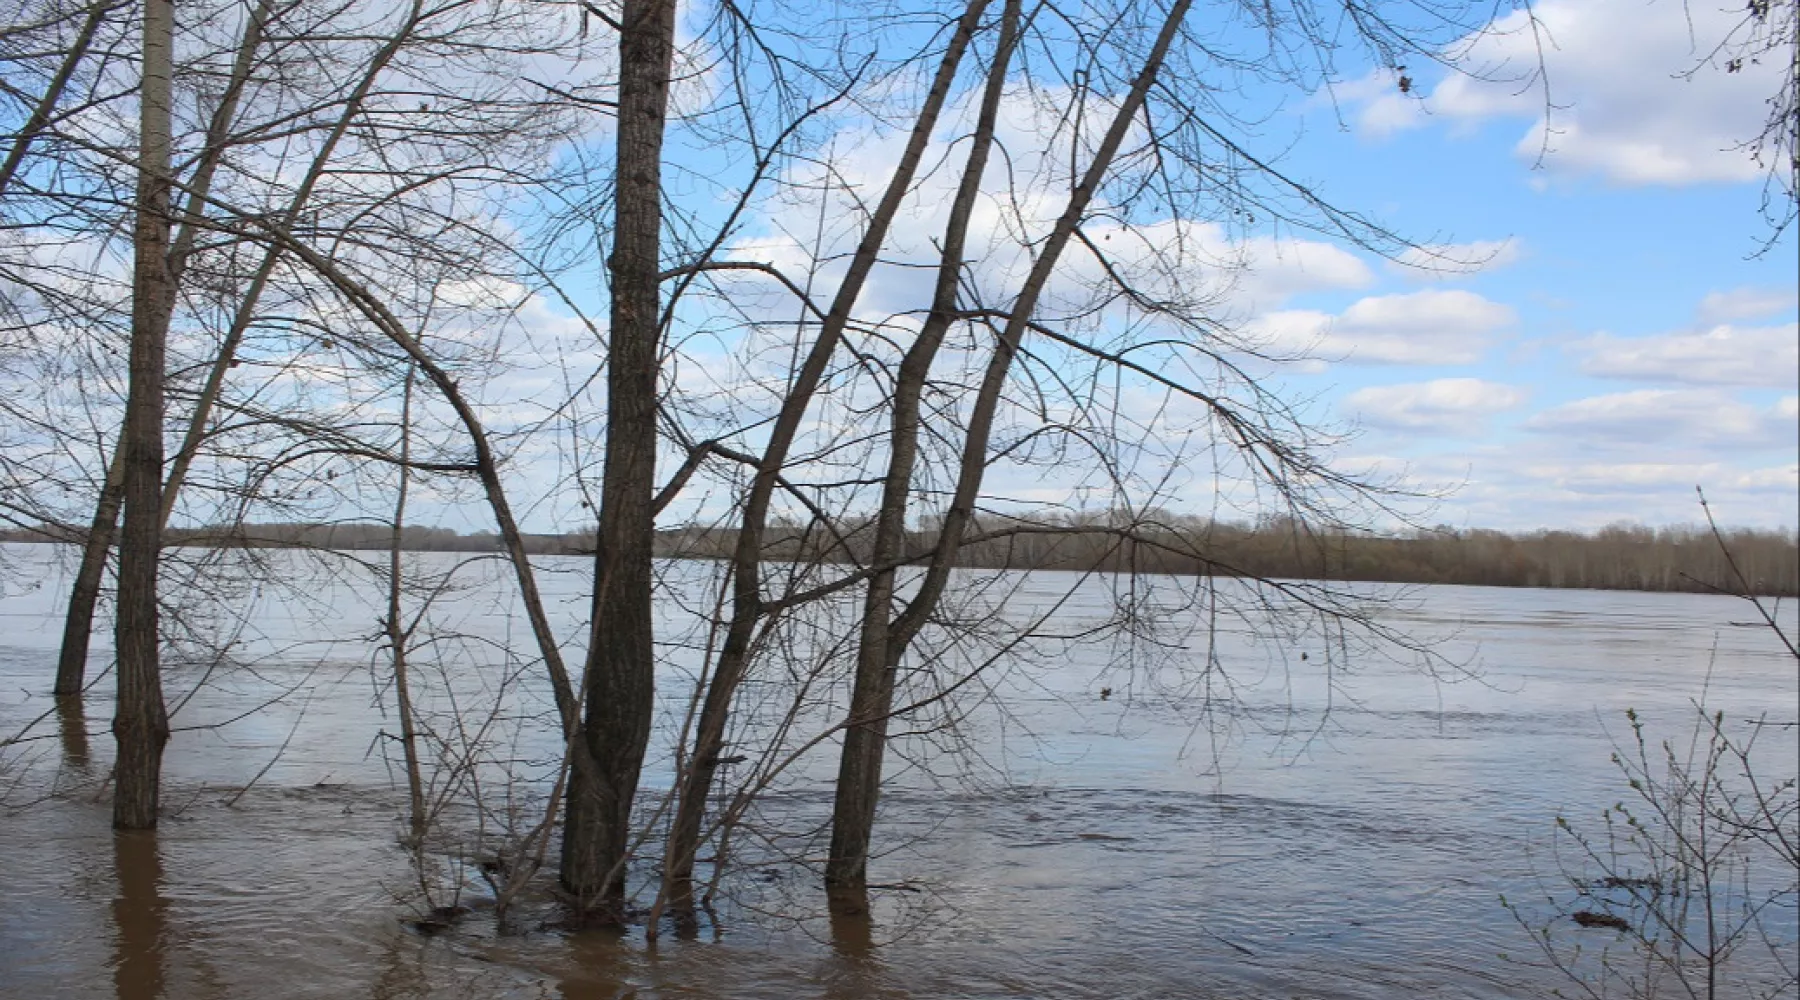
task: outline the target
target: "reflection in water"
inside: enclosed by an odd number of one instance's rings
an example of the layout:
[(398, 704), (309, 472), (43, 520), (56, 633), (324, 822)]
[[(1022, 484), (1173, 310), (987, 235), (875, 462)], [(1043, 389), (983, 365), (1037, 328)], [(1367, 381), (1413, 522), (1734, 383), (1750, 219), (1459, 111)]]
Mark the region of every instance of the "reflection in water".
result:
[(79, 694), (57, 697), (56, 709), (62, 753), (66, 765), (83, 772), (87, 771), (90, 761), (90, 749), (85, 717), (83, 697)]
[(163, 871), (155, 831), (117, 831), (114, 835), (115, 869), (119, 891), (112, 908), (117, 934), (113, 963), (116, 1000), (162, 1000), (164, 989), (167, 902), (160, 894)]
[(629, 950), (616, 932), (609, 930), (588, 930), (568, 934), (566, 957), (568, 964), (557, 980), (557, 996), (565, 1000), (611, 1000), (636, 996), (636, 990), (631, 988), (626, 970), (629, 966)]
[(848, 963), (857, 964), (869, 960), (873, 947), (871, 918), (866, 911), (851, 915), (835, 912), (831, 915), (832, 950)]
[(879, 995), (883, 983), (882, 966), (875, 956), (873, 940), (873, 922), (867, 911), (855, 914), (832, 913), (830, 920), (832, 949), (839, 962), (839, 968), (826, 982), (826, 1000), (858, 1000)]
[(371, 1000), (413, 1000), (427, 996), (429, 992), (429, 980), (425, 972), (422, 952), (415, 942), (396, 935), (387, 938), (380, 975), (371, 988)]

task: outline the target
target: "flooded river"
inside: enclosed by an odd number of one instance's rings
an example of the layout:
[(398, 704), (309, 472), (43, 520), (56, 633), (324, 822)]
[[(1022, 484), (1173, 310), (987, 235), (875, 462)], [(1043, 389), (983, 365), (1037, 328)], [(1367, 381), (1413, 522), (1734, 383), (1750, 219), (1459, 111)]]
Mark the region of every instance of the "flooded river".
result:
[[(433, 771), (444, 806), (425, 887), (397, 839), (406, 800), (377, 631), (385, 603), (367, 578), (298, 556), (272, 554), (287, 585), (214, 593), (222, 612), (197, 610), (172, 656), (168, 689), (176, 731), (165, 758), (165, 821), (155, 834), (114, 835), (104, 780), (111, 752), (109, 676), (94, 685), (83, 717), (59, 716), (48, 697), (71, 559), (54, 546), (0, 546), (0, 738), (23, 736), (0, 755), (0, 996), (8, 998), (762, 998), (1539, 997), (1564, 984), (1499, 899), (1506, 894), (1533, 920), (1547, 892), (1565, 889), (1554, 818), (1598, 826), (1601, 810), (1630, 793), (1608, 758), (1635, 708), (1652, 739), (1686, 739), (1700, 693), (1727, 717), (1793, 724), (1800, 696), (1795, 666), (1742, 601), (1712, 596), (1424, 587), (1370, 613), (1394, 632), (1434, 643), (1436, 671), (1409, 650), (1338, 645), (1315, 624), (1223, 617), (1085, 638), (1122, 605), (1118, 582), (1054, 573), (1010, 576), (1009, 616), (1046, 615), (1049, 638), (979, 673), (979, 691), (896, 743), (870, 877), (881, 889), (874, 925), (834, 927), (824, 915), (816, 868), (837, 755), (829, 737), (782, 772), (745, 820), (713, 920), (696, 940), (554, 930), (540, 904), (499, 934), (474, 860), (541, 808), (555, 754), (545, 686), (529, 659), (529, 636), (494, 563), (469, 564), (430, 606), (435, 639), (413, 652), (437, 759), (468, 753), (471, 766)], [(647, 815), (666, 793), (692, 672), (701, 667), (706, 635), (689, 627), (706, 604), (701, 564), (668, 564), (661, 722), (642, 789)], [(587, 579), (583, 560), (545, 558), (543, 584), (559, 629), (578, 658)], [(771, 668), (746, 691), (745, 722), (774, 726), (798, 681)], [(841, 617), (792, 640), (796, 660), (833, 664)], [(442, 934), (421, 934), (410, 921), (450, 897), (474, 911)], [(422, 575), (457, 566), (454, 554), (410, 556)], [(1794, 774), (1791, 727), (1770, 758), (1776, 771)], [(631, 876), (649, 887), (657, 858), (653, 839)], [(1770, 926), (1795, 940), (1792, 896)], [(104, 635), (96, 637), (96, 672), (109, 656)]]

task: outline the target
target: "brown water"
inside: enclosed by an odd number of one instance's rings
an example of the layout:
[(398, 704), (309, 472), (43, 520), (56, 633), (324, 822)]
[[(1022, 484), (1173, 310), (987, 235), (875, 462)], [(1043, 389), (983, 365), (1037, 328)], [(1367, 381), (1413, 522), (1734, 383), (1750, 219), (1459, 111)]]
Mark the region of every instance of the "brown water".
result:
[[(1211, 715), (1191, 663), (1204, 636), (1195, 625), (1130, 646), (1058, 644), (990, 680), (998, 700), (971, 708), (956, 730), (901, 740), (884, 804), (872, 879), (910, 887), (881, 893), (874, 926), (831, 925), (812, 869), (788, 857), (817, 853), (835, 760), (829, 745), (797, 762), (760, 804), (717, 911), (697, 940), (545, 930), (551, 907), (526, 904), (518, 933), (497, 933), (481, 880), (459, 866), (514, 814), (456, 805), (443, 816), (428, 901), (396, 835), (404, 797), (387, 759), (371, 635), (378, 604), (362, 580), (297, 561), (298, 594), (245, 588), (230, 601), (243, 614), (189, 623), (233, 642), (228, 663), (174, 661), (169, 688), (178, 730), (166, 757), (166, 820), (156, 834), (113, 834), (103, 780), (111, 748), (103, 680), (83, 717), (58, 717), (47, 697), (67, 555), (47, 546), (0, 546), (0, 736), (26, 735), (1, 755), (0, 995), (8, 998), (443, 997), (1540, 997), (1562, 981), (1541, 966), (1498, 897), (1532, 898), (1558, 874), (1549, 836), (1555, 815), (1590, 816), (1623, 793), (1607, 759), (1627, 706), (1677, 736), (1711, 665), (1710, 702), (1732, 714), (1796, 715), (1795, 668), (1732, 600), (1684, 595), (1423, 588), (1385, 620), (1480, 666), (1481, 682), (1433, 683), (1402, 658), (1362, 655), (1326, 684), (1319, 637), (1301, 628), (1278, 642), (1222, 627)], [(536, 674), (503, 654), (524, 636), (503, 586), (480, 564), (439, 608), (438, 627), (461, 636), (423, 653), (426, 713), (450, 744), (482, 749), (483, 800), (536, 808), (551, 752)], [(683, 676), (698, 654), (671, 645), (663, 681), (666, 714), (644, 783), (648, 807), (665, 791)], [(584, 581), (578, 561), (546, 560), (546, 588), (565, 635), (578, 636)], [(1069, 633), (1110, 613), (1118, 594), (1090, 579), (1054, 618)], [(473, 912), (449, 932), (424, 936), (406, 922), (459, 886)], [(1049, 607), (1072, 577), (1018, 577), (1020, 607)], [(676, 635), (687, 612), (673, 599), (662, 609), (666, 634)], [(453, 556), (419, 556), (421, 568), (450, 566)], [(648, 858), (632, 874), (646, 885), (654, 874)], [(687, 570), (668, 567), (677, 594)]]

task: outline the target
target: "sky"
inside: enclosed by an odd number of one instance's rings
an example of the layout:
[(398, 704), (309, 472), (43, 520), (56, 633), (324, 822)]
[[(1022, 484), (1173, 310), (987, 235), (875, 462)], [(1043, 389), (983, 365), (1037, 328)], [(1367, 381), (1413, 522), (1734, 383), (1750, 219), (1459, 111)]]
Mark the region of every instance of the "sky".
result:
[(1374, 258), (1254, 307), (1248, 321), (1281, 343), (1311, 346), (1320, 360), (1283, 378), (1361, 429), (1346, 459), (1403, 473), (1420, 486), (1453, 486), (1433, 519), (1457, 527), (1592, 529), (1616, 522), (1662, 525), (1699, 522), (1698, 485), (1724, 523), (1792, 529), (1800, 517), (1796, 249), (1793, 231), (1765, 250), (1771, 231), (1760, 211), (1765, 173), (1738, 144), (1755, 135), (1783, 67), (1756, 65), (1734, 74), (1703, 61), (1705, 45), (1736, 17), (1667, 0), (1550, 0), (1535, 6), (1544, 31), (1551, 134), (1544, 140), (1546, 94), (1517, 81), (1537, 52), (1518, 15), (1475, 48), (1475, 65), (1497, 67), (1493, 84), (1419, 68), (1405, 95), (1392, 72), (1374, 72), (1287, 112), (1301, 122), (1286, 167), (1406, 234), (1474, 265), (1434, 274)]
[[(1795, 234), (1776, 240), (1762, 210), (1766, 173), (1741, 145), (1758, 133), (1785, 66), (1750, 64), (1733, 73), (1707, 54), (1743, 15), (1675, 0), (1549, 0), (1535, 4), (1536, 28), (1518, 11), (1454, 46), (1465, 74), (1428, 63), (1403, 70), (1342, 67), (1336, 85), (1308, 95), (1250, 86), (1241, 96), (1260, 111), (1245, 144), (1334, 204), (1361, 213), (1418, 246), (1395, 259), (1288, 224), (1198, 221), (1187, 233), (1244, 256), (1248, 267), (1225, 279), (1196, 266), (1194, 283), (1222, 281), (1215, 317), (1274, 353), (1307, 356), (1258, 374), (1316, 426), (1350, 432), (1329, 454), (1336, 468), (1397, 482), (1436, 499), (1401, 505), (1409, 523), (1516, 531), (1700, 524), (1699, 486), (1723, 524), (1792, 529), (1800, 519), (1800, 342)], [(770, 260), (797, 274), (821, 256), (820, 287), (830, 288), (898, 154), (904, 135), (856, 136), (834, 140), (836, 178), (858, 190), (769, 207), (729, 249), (732, 255)], [(929, 301), (929, 264), (955, 184), (955, 170), (939, 170), (923, 179), (882, 255), (915, 267), (879, 266), (857, 309), (873, 323)], [(1003, 301), (1025, 266), (1017, 245), (977, 213), (969, 282)], [(994, 466), (985, 494), (1081, 507), (1081, 472)], [(1223, 501), (1217, 475), (1182, 478), (1179, 459), (1157, 504), (1182, 513), (1255, 514), (1254, 490)], [(1009, 181), (990, 164), (988, 187), (998, 190), (1062, 155), (1029, 151), (1035, 124), (1015, 107), (1001, 116)], [(1054, 178), (1036, 189), (1029, 178), (1020, 190), (1043, 199), (1042, 221), (1061, 206)], [(968, 105), (940, 133), (940, 147), (967, 133)], [(721, 396), (736, 391), (729, 375), (699, 372)], [(823, 254), (805, 244), (828, 219)], [(1104, 218), (1088, 231), (1106, 239)], [(1377, 514), (1375, 527), (1401, 526)]]
[[(1411, 524), (1514, 530), (1699, 524), (1698, 486), (1725, 525), (1800, 528), (1800, 284), (1793, 231), (1773, 242), (1763, 210), (1766, 174), (1741, 145), (1756, 135), (1787, 65), (1749, 64), (1729, 73), (1711, 50), (1743, 16), (1739, 0), (1539, 0), (1534, 24), (1514, 10), (1484, 32), (1449, 46), (1469, 76), (1422, 59), (1405, 70), (1343, 63), (1332, 86), (1304, 94), (1249, 80), (1241, 96), (1257, 110), (1245, 144), (1328, 201), (1366, 216), (1416, 245), (1391, 257), (1270, 219), (1132, 220), (1143, 242), (1179, 232), (1213, 261), (1242, 257), (1246, 267), (1180, 270), (1215, 295), (1218, 321), (1276, 354), (1305, 356), (1257, 371), (1264, 384), (1314, 426), (1350, 432), (1328, 455), (1337, 469), (1394, 479), (1437, 500), (1409, 505)], [(468, 315), (432, 332), (438, 343), (458, 343), (505, 320), (509, 369), (481, 383), (484, 417), (495, 427), (531, 427), (557, 413), (588, 420), (603, 410), (598, 378), (571, 409), (559, 403), (602, 364), (605, 306), (600, 257), (584, 247), (568, 277), (569, 301), (524, 285), (443, 289)], [(806, 185), (818, 161), (796, 157), (774, 196), (759, 201), (720, 255), (809, 269), (824, 299), (905, 137), (835, 112), (809, 152), (830, 151), (834, 184)], [(1003, 110), (1004, 166), (989, 164), (994, 197), (978, 212), (967, 284), (1002, 302), (1027, 259), (1011, 226), (1047, 224), (1061, 206), (1063, 151), (1044, 148), (1026, 101)], [(858, 308), (861, 317), (902, 331), (928, 300), (933, 261), (974, 100), (968, 88), (958, 96)], [(507, 443), (527, 530), (561, 531), (591, 520), (599, 443), (569, 444), (552, 428)], [(789, 351), (782, 343), (706, 343), (703, 330), (665, 380), (708, 405), (752, 393), (746, 374), (780, 385)], [(745, 158), (724, 164), (703, 127), (670, 138), (667, 181), (690, 221), (727, 206)], [(989, 493), (1063, 507), (1089, 504), (1072, 485), (1093, 474), (1054, 463), (992, 472)], [(1153, 501), (1181, 513), (1254, 513), (1260, 498), (1221, 506), (1218, 479), (1156, 469), (1154, 455), (1137, 473), (1158, 486)], [(419, 518), (467, 530), (489, 527), (465, 483), (421, 486)], [(764, 278), (721, 279), (738, 311), (792, 333), (793, 302)], [(690, 113), (729, 95), (690, 28), (676, 110)], [(597, 41), (585, 64), (537, 66), (534, 77), (609, 76), (610, 56)], [(1163, 404), (1142, 393), (1119, 399), (1124, 416), (1155, 432)], [(597, 113), (570, 142), (610, 156), (608, 117)], [(718, 490), (672, 506), (665, 523), (726, 503)], [(1078, 290), (1095, 262), (1072, 253), (1059, 280)], [(738, 405), (718, 426), (773, 405), (764, 399)], [(1097, 241), (1111, 238), (1103, 210), (1084, 228)], [(851, 393), (828, 403), (843, 412), (867, 401)], [(1187, 54), (1186, 72), (1209, 73), (1205, 56)], [(822, 407), (808, 418), (825, 434), (834, 416)], [(682, 457), (666, 447), (657, 464), (666, 475)], [(1095, 86), (1102, 103), (1129, 70)], [(756, 304), (757, 281), (772, 304)], [(707, 4), (685, 5), (697, 21)]]
[[(1249, 89), (1242, 95), (1261, 110), (1246, 144), (1334, 204), (1360, 213), (1417, 245), (1395, 258), (1271, 220), (1197, 223), (1190, 232), (1247, 261), (1217, 296), (1217, 318), (1274, 353), (1306, 356), (1259, 372), (1267, 385), (1319, 427), (1350, 432), (1329, 454), (1335, 466), (1436, 497), (1403, 505), (1409, 523), (1517, 531), (1701, 524), (1698, 486), (1724, 525), (1794, 529), (1800, 521), (1800, 290), (1794, 232), (1776, 239), (1763, 210), (1767, 173), (1742, 146), (1758, 133), (1785, 66), (1755, 63), (1729, 73), (1711, 50), (1742, 18), (1741, 8), (1706, 7), (1713, 0), (1542, 0), (1534, 25), (1518, 10), (1453, 46), (1464, 74), (1429, 62), (1402, 70), (1340, 66), (1336, 84), (1311, 94)], [(835, 279), (900, 151), (901, 131), (871, 132), (850, 121), (829, 142), (841, 191), (760, 204), (723, 255), (774, 262), (797, 275), (814, 261), (820, 299)], [(929, 301), (930, 268), (957, 171), (928, 172), (904, 210), (857, 310), (869, 321), (889, 322)], [(1079, 472), (994, 467), (986, 494), (1080, 507)], [(718, 399), (745, 393), (742, 345), (721, 345), (714, 356), (699, 348), (669, 382)], [(970, 282), (1010, 289), (1024, 262), (1002, 221), (976, 217)], [(1182, 513), (1254, 513), (1256, 501), (1220, 504), (1217, 482), (1174, 472), (1158, 504)], [(1035, 123), (1016, 109), (1001, 116), (1010, 182), (1062, 154), (1030, 150)], [(692, 195), (712, 168), (706, 145), (670, 140), (677, 187)], [(560, 500), (540, 507), (530, 528), (557, 530), (585, 512)], [(966, 94), (937, 139), (940, 150), (966, 134), (974, 97)], [(583, 328), (544, 306), (541, 323), (583, 340)], [(1043, 221), (1061, 205), (1054, 178), (1027, 196), (1043, 195)], [(777, 291), (767, 316), (781, 326), (793, 306)], [(732, 293), (752, 302), (758, 277), (745, 275)], [(665, 448), (658, 468), (673, 469), (681, 457)], [(503, 395), (524, 385), (510, 379), (491, 388)], [(677, 101), (705, 104), (705, 86)]]
[[(1266, 385), (1319, 427), (1350, 432), (1329, 454), (1336, 468), (1396, 481), (1436, 500), (1405, 505), (1409, 523), (1517, 531), (1701, 524), (1698, 486), (1723, 524), (1794, 530), (1800, 523), (1800, 295), (1794, 232), (1776, 238), (1763, 210), (1767, 173), (1747, 151), (1788, 66), (1753, 62), (1729, 73), (1714, 48), (1743, 18), (1741, 5), (1715, 0), (1540, 0), (1533, 21), (1514, 9), (1483, 32), (1451, 45), (1462, 74), (1425, 59), (1405, 69), (1340, 65), (1334, 85), (1308, 94), (1247, 86), (1243, 98), (1260, 109), (1246, 144), (1333, 204), (1359, 212), (1416, 245), (1396, 258), (1271, 220), (1197, 221), (1189, 233), (1247, 261), (1217, 296), (1217, 318), (1274, 353), (1306, 356), (1259, 372)], [(760, 202), (722, 255), (775, 262), (797, 275), (816, 263), (815, 292), (824, 299), (899, 153), (902, 131), (861, 128), (851, 117), (827, 141), (839, 190)], [(957, 175), (948, 151), (967, 131), (973, 97), (966, 91), (927, 159), (939, 165), (916, 188), (857, 309), (869, 321), (906, 324), (930, 296), (928, 267)], [(747, 394), (744, 343), (693, 347), (667, 381), (704, 399)], [(1054, 505), (1082, 506), (1076, 470), (994, 468), (987, 493)], [(1024, 261), (1003, 219), (977, 217), (969, 282), (1010, 288)], [(540, 472), (562, 484), (539, 489), (527, 527), (554, 531), (591, 516), (570, 487), (565, 457)], [(1254, 513), (1257, 500), (1220, 505), (1218, 484), (1175, 469), (1157, 503), (1182, 513)], [(706, 139), (670, 139), (672, 192), (703, 198), (713, 164)], [(1012, 184), (1062, 154), (1031, 149), (1034, 123), (1016, 109), (1001, 122)], [(527, 321), (570, 349), (595, 354), (589, 330), (540, 295)], [(539, 390), (554, 396), (556, 378), (542, 372), (489, 385), (488, 398), (505, 410)], [(1046, 172), (994, 201), (1043, 196), (1038, 221), (1054, 217), (1060, 181)], [(712, 84), (696, 73), (676, 96), (678, 106), (704, 107)], [(718, 493), (672, 506), (667, 522), (721, 503)], [(794, 308), (777, 290), (765, 316), (780, 330)], [(744, 275), (732, 292), (753, 313), (756, 275)], [(592, 319), (606, 316), (597, 281), (583, 303)], [(773, 343), (763, 357), (785, 365), (788, 349)], [(598, 154), (611, 142), (604, 126), (590, 138)], [(681, 457), (665, 447), (658, 468), (672, 470)], [(818, 192), (821, 186), (790, 182), (785, 191)], [(801, 162), (783, 179), (807, 182)]]

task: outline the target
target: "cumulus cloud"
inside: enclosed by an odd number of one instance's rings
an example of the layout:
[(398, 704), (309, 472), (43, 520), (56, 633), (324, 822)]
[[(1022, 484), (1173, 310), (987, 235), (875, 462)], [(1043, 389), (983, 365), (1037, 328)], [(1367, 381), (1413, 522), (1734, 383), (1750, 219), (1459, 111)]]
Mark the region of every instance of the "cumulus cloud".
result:
[(1405, 294), (1364, 297), (1337, 316), (1310, 310), (1290, 310), (1266, 314), (1249, 324), (1249, 333), (1272, 350), (1352, 363), (1416, 365), (1472, 363), (1478, 361), (1498, 331), (1514, 322), (1513, 309), (1463, 290), (1427, 290)]
[[(1484, 33), (1460, 44), (1469, 66), (1489, 69), (1481, 77), (1452, 75), (1432, 89), (1422, 101), (1402, 95), (1388, 78), (1377, 75), (1366, 81), (1358, 125), (1371, 135), (1422, 125), (1434, 118), (1470, 123), (1497, 117), (1534, 119), (1516, 146), (1519, 156), (1535, 161), (1547, 148), (1546, 166), (1555, 171), (1596, 175), (1627, 185), (1677, 185), (1754, 180), (1763, 173), (1741, 144), (1759, 134), (1768, 96), (1779, 88), (1786, 61), (1774, 58), (1730, 74), (1706, 58), (1710, 48), (1728, 35), (1743, 13), (1717, 4), (1644, 3), (1640, 0), (1549, 0), (1501, 17)], [(1549, 95), (1531, 76), (1541, 58)]]
[(1791, 323), (1779, 326), (1743, 327), (1720, 325), (1700, 332), (1679, 332), (1647, 337), (1624, 338), (1601, 334), (1574, 345), (1573, 350), (1586, 356), (1579, 366), (1584, 373), (1601, 377), (1696, 385), (1787, 387), (1800, 382), (1800, 324)]
[(1453, 434), (1477, 431), (1488, 416), (1515, 408), (1525, 401), (1526, 393), (1518, 387), (1474, 378), (1447, 378), (1418, 383), (1371, 387), (1355, 391), (1344, 399), (1342, 407), (1367, 425), (1391, 429)]
[[(1103, 189), (1082, 228), (1082, 238), (1068, 248), (1040, 298), (1037, 318), (1051, 322), (1075, 316), (1088, 323), (1121, 319), (1134, 299), (1152, 300), (1175, 311), (1231, 320), (1278, 308), (1298, 294), (1366, 288), (1377, 276), (1362, 256), (1330, 242), (1285, 236), (1245, 236), (1217, 223), (1195, 219), (1141, 218), (1138, 211), (1113, 210)], [(728, 256), (767, 263), (810, 290), (815, 301), (828, 302), (867, 226), (869, 209), (886, 188), (909, 135), (861, 122), (833, 134), (829, 170), (807, 160), (794, 160), (782, 186), (750, 230), (733, 241)], [(974, 301), (1009, 302), (1036, 260), (1044, 238), (1065, 208), (1068, 200), (1071, 129), (1041, 92), (1010, 93), (1001, 108), (1000, 133), (1012, 139), (1005, 156), (990, 159), (970, 220), (966, 251), (968, 296)], [(857, 304), (858, 318), (872, 324), (923, 311), (931, 299), (943, 234), (966, 157), (958, 145), (966, 134), (966, 107), (952, 110), (925, 157), (926, 166), (906, 195)], [(766, 275), (741, 274), (713, 280), (768, 292), (746, 310), (752, 317), (792, 318), (794, 305)], [(1130, 284), (1134, 297), (1117, 295), (1119, 283)]]
[(1563, 437), (1573, 443), (1590, 443), (1613, 449), (1639, 447), (1685, 447), (1732, 450), (1789, 447), (1797, 433), (1792, 419), (1784, 415), (1785, 401), (1764, 410), (1716, 389), (1648, 389), (1585, 398), (1544, 410), (1525, 422), (1530, 430)]
[(1710, 325), (1765, 318), (1793, 312), (1800, 301), (1800, 291), (1793, 288), (1769, 288), (1742, 287), (1725, 292), (1710, 292), (1702, 301), (1696, 313), (1699, 323)]

